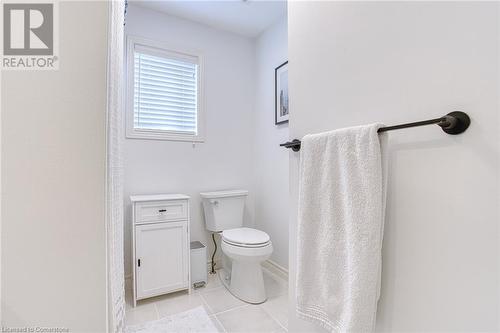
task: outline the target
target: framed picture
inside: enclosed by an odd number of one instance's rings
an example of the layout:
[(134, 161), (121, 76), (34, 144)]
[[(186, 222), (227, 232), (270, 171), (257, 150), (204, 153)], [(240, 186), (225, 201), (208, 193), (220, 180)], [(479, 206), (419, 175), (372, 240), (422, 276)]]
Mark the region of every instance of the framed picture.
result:
[(289, 118), (289, 107), (288, 84), (288, 60), (275, 69), (275, 125), (282, 124), (288, 122)]

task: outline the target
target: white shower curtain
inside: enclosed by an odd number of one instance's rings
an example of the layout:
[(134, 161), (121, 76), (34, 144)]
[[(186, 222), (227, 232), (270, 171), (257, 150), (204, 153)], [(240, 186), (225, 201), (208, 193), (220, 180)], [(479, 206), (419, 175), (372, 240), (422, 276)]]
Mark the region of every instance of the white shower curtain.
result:
[(110, 14), (108, 44), (108, 68), (107, 135), (107, 191), (106, 195), (107, 245), (108, 306), (108, 332), (122, 332), (124, 327), (125, 303), (124, 287), (123, 212), (123, 176), (122, 153), (123, 128), (122, 124), (123, 92), (124, 77), (123, 73), (124, 39), (124, 1), (110, 1)]

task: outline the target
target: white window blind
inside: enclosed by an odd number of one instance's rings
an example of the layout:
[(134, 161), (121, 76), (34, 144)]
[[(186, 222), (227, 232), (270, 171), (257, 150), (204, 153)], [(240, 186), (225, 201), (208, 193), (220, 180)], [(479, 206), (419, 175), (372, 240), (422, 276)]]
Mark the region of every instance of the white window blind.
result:
[(192, 136), (196, 136), (198, 132), (198, 72), (199, 66), (197, 57), (165, 51), (161, 51), (146, 47), (135, 45), (133, 64), (134, 85), (133, 104), (133, 124), (134, 130), (160, 132)]

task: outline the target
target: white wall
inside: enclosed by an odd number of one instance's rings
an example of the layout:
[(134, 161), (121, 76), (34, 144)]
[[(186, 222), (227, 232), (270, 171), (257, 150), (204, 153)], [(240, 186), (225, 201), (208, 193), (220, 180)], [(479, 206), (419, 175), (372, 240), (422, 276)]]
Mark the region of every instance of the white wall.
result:
[(3, 71), (2, 76), (1, 104), (2, 110), (2, 241), (2, 327), (16, 326), (65, 327), (72, 331), (101, 332), (106, 330), (105, 207), (105, 157), (106, 81), (108, 2), (61, 2), (59, 7), (60, 67), (59, 71)]
[(280, 65), (288, 59), (287, 50), (287, 20), (285, 16), (262, 33), (256, 41), (256, 77), (255, 108), (254, 112), (255, 122), (254, 182), (255, 204), (255, 223), (257, 228), (266, 232), (270, 235), (274, 249), (271, 259), (283, 267), (288, 268), (288, 239), (289, 209), (288, 202), (289, 196), (288, 181), (288, 154), (279, 144), (288, 140), (288, 124), (274, 125), (274, 69)]
[[(255, 51), (253, 40), (243, 37), (140, 7), (131, 5), (127, 14), (126, 33), (167, 43), (173, 47), (179, 47), (201, 51), (204, 57), (206, 130), (206, 142), (193, 147), (189, 142), (179, 142), (129, 139), (125, 140), (124, 162), (125, 168), (125, 193), (126, 219), (125, 248), (126, 254), (125, 267), (127, 276), (131, 274), (131, 251), (130, 247), (131, 227), (131, 211), (128, 197), (132, 194), (175, 193), (184, 193), (191, 196), (191, 239), (201, 241), (209, 246), (211, 256), (212, 245), (205, 227), (199, 192), (223, 189), (252, 189), (253, 146), (254, 134), (253, 128)], [(251, 225), (253, 221), (253, 194), (252, 190), (247, 200), (246, 223)]]
[[(499, 87), (498, 68), (498, 4), (466, 2), (457, 3), (435, 2), (289, 2), (289, 46), (291, 107), (290, 136), (299, 138), (306, 134), (354, 125), (379, 121), (394, 124), (437, 117), (453, 110), (464, 110), (472, 117), (472, 124), (467, 132), (458, 136), (445, 135), (437, 126), (424, 127), (391, 132), (389, 143), (390, 155), (387, 216), (384, 235), (382, 292), (379, 304), (377, 330), (385, 331), (497, 331), (499, 284), (498, 223), (499, 121), (498, 95)], [(291, 153), (291, 205), (296, 211), (298, 154)], [(296, 220), (292, 219), (290, 245), (291, 277), (295, 270)], [(294, 330), (319, 330), (291, 316), (290, 327)]]

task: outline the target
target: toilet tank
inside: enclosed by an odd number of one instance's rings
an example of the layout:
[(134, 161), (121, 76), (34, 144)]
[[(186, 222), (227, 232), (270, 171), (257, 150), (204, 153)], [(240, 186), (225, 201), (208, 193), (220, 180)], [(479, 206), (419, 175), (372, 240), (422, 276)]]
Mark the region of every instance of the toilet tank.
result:
[(204, 211), (206, 226), (207, 229), (211, 231), (216, 232), (234, 228), (242, 227), (243, 223), (243, 213), (245, 200), (249, 192), (245, 190), (231, 190), (229, 191), (221, 191), (200, 193), (202, 200)]

